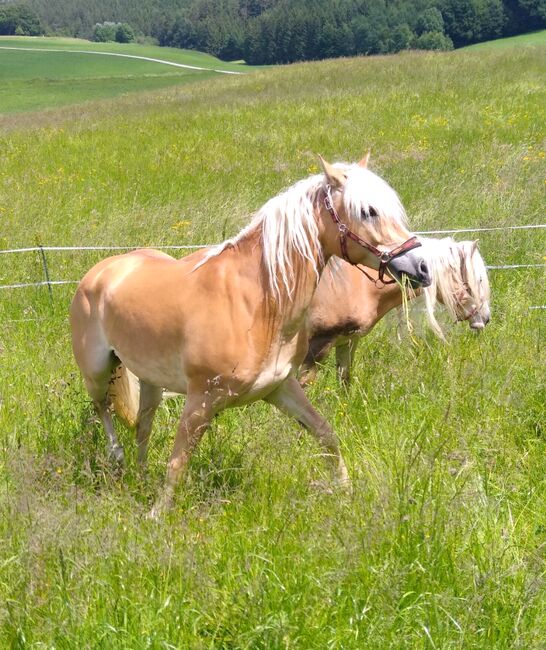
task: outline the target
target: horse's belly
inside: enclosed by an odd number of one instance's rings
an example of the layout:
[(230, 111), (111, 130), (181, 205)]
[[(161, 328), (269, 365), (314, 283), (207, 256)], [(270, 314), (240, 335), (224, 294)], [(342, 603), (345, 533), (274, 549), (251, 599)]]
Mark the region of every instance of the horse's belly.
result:
[(125, 355), (115, 350), (115, 352), (123, 364), (140, 379), (152, 385), (164, 388), (177, 393), (186, 393), (188, 382), (184, 366), (180, 358), (176, 359), (176, 363), (173, 359), (168, 360), (156, 357), (147, 357), (143, 355), (133, 359), (130, 355)]

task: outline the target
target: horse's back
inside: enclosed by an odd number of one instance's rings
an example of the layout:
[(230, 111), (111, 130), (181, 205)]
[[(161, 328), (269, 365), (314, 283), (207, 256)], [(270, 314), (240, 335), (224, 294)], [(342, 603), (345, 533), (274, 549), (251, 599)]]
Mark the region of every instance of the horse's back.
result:
[(249, 295), (249, 271), (234, 269), (229, 250), (199, 266), (208, 251), (202, 251), (178, 260), (159, 252), (144, 250), (110, 258), (94, 266), (83, 279), (73, 300), (72, 311), (73, 338), (76, 357), (78, 348), (92, 340), (95, 351), (100, 348), (105, 354), (114, 351), (117, 357), (138, 376), (151, 384), (165, 386), (182, 393), (187, 373), (202, 373), (217, 367), (215, 374), (245, 376), (256, 373), (255, 365), (262, 361), (255, 354), (258, 340), (267, 336), (256, 331), (257, 313), (263, 308), (261, 300)]
[(148, 291), (154, 294), (154, 285), (162, 285), (172, 277), (175, 269), (188, 273), (199, 262), (203, 255), (201, 251), (180, 260), (160, 251), (152, 249), (138, 249), (128, 253), (109, 257), (99, 262), (88, 271), (80, 282), (72, 302), (71, 313), (73, 318), (79, 309), (89, 311), (99, 304), (104, 307), (105, 303), (115, 302), (117, 296), (123, 294), (125, 288), (136, 285), (141, 287), (141, 294), (146, 290), (144, 286), (149, 285)]
[(152, 269), (162, 267), (169, 267), (180, 262), (191, 263), (194, 257), (193, 264), (197, 264), (202, 255), (200, 251), (181, 260), (177, 260), (171, 256), (161, 251), (153, 249), (138, 249), (127, 253), (109, 257), (99, 262), (88, 271), (79, 283), (78, 290), (89, 292), (105, 290), (114, 283), (118, 283), (132, 272), (144, 266)]

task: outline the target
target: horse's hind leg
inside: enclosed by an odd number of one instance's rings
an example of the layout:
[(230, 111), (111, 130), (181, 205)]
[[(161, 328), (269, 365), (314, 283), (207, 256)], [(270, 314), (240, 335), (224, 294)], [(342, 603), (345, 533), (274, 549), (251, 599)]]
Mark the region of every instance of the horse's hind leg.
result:
[[(112, 460), (121, 465), (124, 461), (124, 451), (117, 437), (112, 419), (108, 389), (114, 369), (118, 362), (114, 354), (110, 352), (102, 356), (101, 363), (96, 362), (88, 369), (86, 373), (82, 367), (82, 371), (87, 389), (92, 399), (96, 410), (100, 418), (107, 436), (107, 451), (108, 455)], [(93, 372), (89, 372), (92, 367)]]
[(124, 461), (124, 450), (118, 440), (113, 423), (109, 407), (108, 400), (105, 399), (98, 402), (94, 401), (95, 407), (103, 425), (107, 435), (107, 453), (111, 459), (120, 465), (122, 465)]
[(312, 406), (299, 383), (295, 377), (290, 377), (273, 392), (264, 399), (271, 403), (284, 413), (297, 419), (316, 439), (322, 447), (334, 479), (337, 483), (346, 487), (350, 487), (350, 481), (346, 467), (339, 448), (339, 440), (331, 426)]
[(107, 454), (118, 463), (123, 463), (124, 457), (123, 449), (117, 438), (109, 406), (108, 390), (114, 368), (119, 362), (111, 350), (102, 344), (100, 337), (88, 331), (83, 335), (76, 338), (76, 333), (73, 329), (73, 345), (75, 357), (81, 371), (86, 387), (105, 430), (107, 437)]
[(144, 467), (146, 463), (149, 439), (155, 413), (162, 399), (162, 389), (140, 380), (140, 397), (139, 408), (137, 418), (136, 437), (138, 448), (138, 462), (141, 467)]
[(89, 394), (92, 399), (95, 409), (103, 425), (107, 438), (107, 452), (110, 458), (119, 464), (122, 464), (124, 460), (124, 451), (118, 440), (112, 419), (108, 394), (108, 389), (111, 379), (112, 373), (116, 365), (117, 361), (114, 355), (111, 353), (107, 356), (105, 356), (100, 364), (95, 362), (86, 366), (81, 364), (79, 358), (77, 360), (81, 370), (85, 384)]
[(176, 487), (182, 476), (188, 464), (191, 454), (209, 425), (216, 412), (214, 408), (214, 400), (210, 393), (200, 392), (196, 393), (188, 392), (188, 394), (177, 432), (170, 460), (167, 467), (166, 483), (162, 493), (158, 498), (150, 514), (150, 518), (156, 518), (164, 511), (170, 509), (172, 505)]

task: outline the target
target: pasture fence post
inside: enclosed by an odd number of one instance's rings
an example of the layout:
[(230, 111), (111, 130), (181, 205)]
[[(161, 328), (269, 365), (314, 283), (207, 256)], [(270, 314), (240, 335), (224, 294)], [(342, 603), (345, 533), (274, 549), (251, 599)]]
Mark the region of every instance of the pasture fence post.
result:
[(47, 260), (44, 248), (41, 244), (38, 244), (38, 247), (41, 258), (43, 270), (44, 272), (49, 294), (51, 305), (53, 308), (53, 298), (52, 289)]

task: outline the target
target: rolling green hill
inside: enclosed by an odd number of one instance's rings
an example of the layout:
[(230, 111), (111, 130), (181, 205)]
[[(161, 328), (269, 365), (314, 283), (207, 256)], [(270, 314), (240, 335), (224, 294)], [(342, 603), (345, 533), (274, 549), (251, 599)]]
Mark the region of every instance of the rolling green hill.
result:
[(489, 41), (472, 45), (465, 48), (467, 50), (477, 50), (497, 48), (510, 48), (526, 46), (542, 46), (546, 45), (546, 30), (544, 30), (526, 34)]
[[(156, 524), (144, 518), (163, 478), (183, 399), (161, 406), (151, 441), (149, 473), (143, 476), (136, 468), (134, 434), (119, 427), (128, 460), (123, 473), (115, 472), (104, 453), (104, 440), (72, 358), (67, 311), (75, 285), (33, 287), (0, 291), (0, 648), (344, 648), (523, 648), (544, 648), (545, 598), (546, 492), (544, 409), (545, 326), (544, 305), (544, 268), (491, 270), (492, 321), (480, 337), (464, 323), (444, 323), (447, 344), (437, 340), (415, 317), (415, 333), (399, 337), (395, 319), (380, 323), (362, 345), (349, 392), (340, 390), (330, 360), (308, 394), (338, 432), (355, 486), (352, 496), (316, 488), (325, 478), (317, 447), (291, 422), (264, 403), (222, 413), (201, 442), (173, 512)], [(218, 75), (198, 83), (42, 111), (0, 114), (0, 249), (45, 245), (192, 245), (217, 242), (240, 231), (257, 208), (288, 185), (318, 171), (317, 152), (332, 160), (358, 160), (371, 147), (371, 166), (399, 192), (414, 230), (494, 227), (500, 230), (480, 233), (480, 249), (489, 265), (544, 263), (545, 230), (509, 230), (509, 226), (543, 223), (546, 170), (544, 46), (337, 60), (269, 69), (235, 77)], [(108, 251), (46, 251), (51, 280), (77, 280)], [(0, 285), (44, 280), (43, 257), (33, 252), (0, 255)]]
[[(248, 72), (251, 68), (243, 65), (224, 63), (209, 55), (197, 52), (132, 44), (96, 43), (74, 39), (0, 37), (0, 82), (2, 89), (0, 96), (0, 113), (34, 110), (117, 96), (125, 93), (159, 89), (189, 83), (222, 74), (219, 70), (232, 73)], [(168, 63), (183, 65), (188, 67), (177, 67)], [(147, 62), (144, 58), (156, 59)]]

